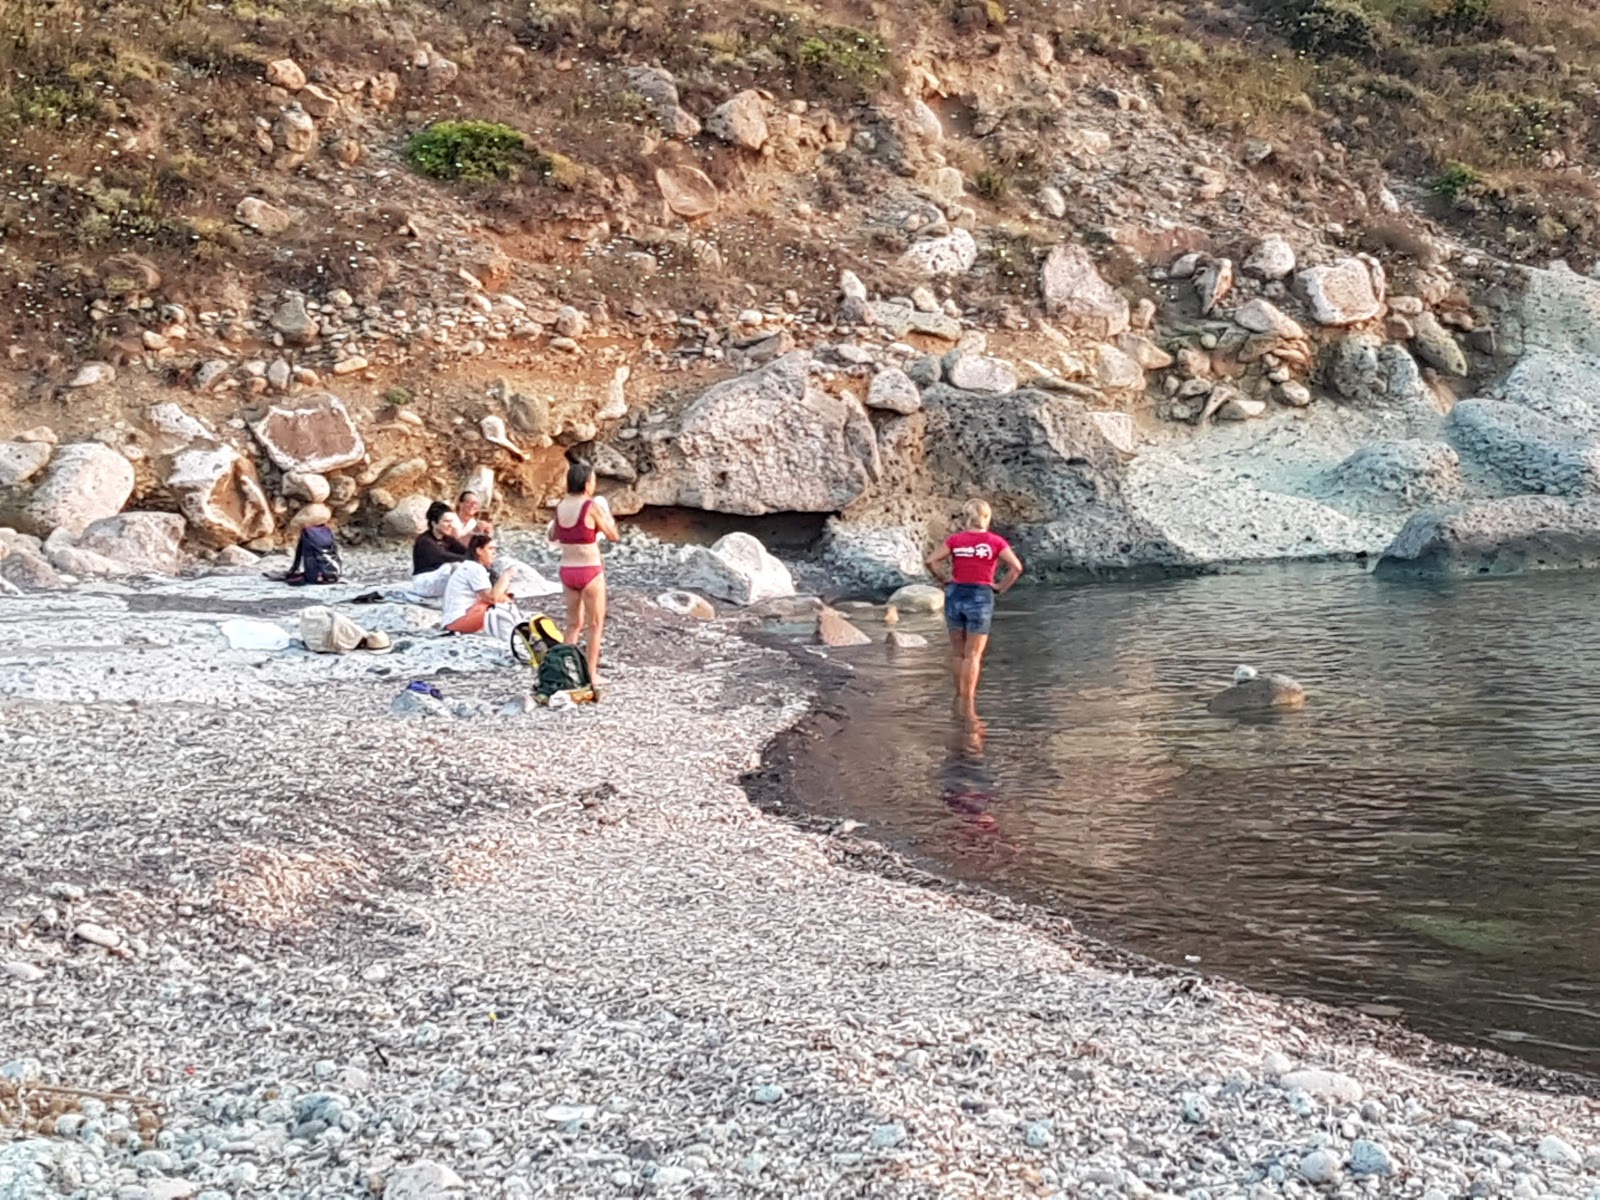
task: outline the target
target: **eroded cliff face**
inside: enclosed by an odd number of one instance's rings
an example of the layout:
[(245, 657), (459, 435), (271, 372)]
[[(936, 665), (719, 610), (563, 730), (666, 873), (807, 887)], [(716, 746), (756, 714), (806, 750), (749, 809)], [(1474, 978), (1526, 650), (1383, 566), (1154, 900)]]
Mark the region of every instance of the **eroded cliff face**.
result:
[[(1598, 285), (1567, 270), (1524, 269), (1442, 231), (1434, 198), (1307, 122), (1292, 139), (1222, 131), (1173, 105), (1163, 80), (1096, 49), (1084, 23), (1036, 5), (998, 13), (887, 4), (871, 16), (844, 3), (799, 5), (788, 24), (706, 5), (687, 45), (647, 5), (533, 9), (511, 20), (478, 5), (324, 13), (234, 29), (231, 14), (182, 15), (177, 30), (246, 39), (200, 65), (165, 44), (137, 72), (104, 45), (75, 51), (110, 99), (58, 135), (57, 165), (47, 163), (49, 113), (32, 112), (12, 176), (40, 200), (5, 245), (16, 294), (8, 372), (0, 381), (0, 518), (13, 527), (13, 573), (37, 583), (88, 523), (130, 508), (182, 515), (184, 545), (203, 556), (278, 546), (309, 521), (332, 520), (351, 538), (414, 533), (427, 500), (472, 485), (509, 521), (535, 521), (573, 456), (593, 461), (619, 512), (666, 504), (732, 514), (829, 513), (831, 561), (879, 584), (905, 577), (962, 498), (986, 492), (1039, 565), (1084, 570), (1377, 552), (1422, 504), (1538, 492), (1588, 494)], [(138, 151), (160, 176), (142, 199), (123, 177)], [(30, 54), (63, 30), (44, 18)]]

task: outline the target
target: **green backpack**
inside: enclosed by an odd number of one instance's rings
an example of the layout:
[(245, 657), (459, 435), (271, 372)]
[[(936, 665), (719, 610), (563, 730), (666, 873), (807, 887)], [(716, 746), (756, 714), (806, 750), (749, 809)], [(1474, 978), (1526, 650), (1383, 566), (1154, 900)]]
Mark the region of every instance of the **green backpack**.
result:
[(538, 666), (534, 697), (545, 702), (559, 691), (581, 692), (591, 688), (585, 653), (580, 647), (563, 643), (549, 647)]

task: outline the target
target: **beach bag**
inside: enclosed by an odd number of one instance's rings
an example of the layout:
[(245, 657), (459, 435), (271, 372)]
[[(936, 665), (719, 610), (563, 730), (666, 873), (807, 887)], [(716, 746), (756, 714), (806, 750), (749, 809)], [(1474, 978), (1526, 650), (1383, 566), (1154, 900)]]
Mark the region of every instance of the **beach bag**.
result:
[(537, 701), (547, 704), (556, 693), (566, 692), (574, 701), (583, 702), (595, 699), (591, 685), (585, 656), (581, 648), (562, 643), (553, 646), (545, 653), (537, 669), (537, 682), (533, 693)]
[(522, 621), (521, 615), (513, 605), (501, 604), (490, 608), (485, 614), (482, 634), (504, 645), (511, 639), (513, 631)]
[(550, 649), (563, 643), (562, 633), (555, 620), (540, 612), (516, 625), (510, 636), (510, 644), (513, 657), (519, 663), (537, 669)]
[(326, 524), (305, 527), (300, 534), (298, 550), (306, 584), (330, 584), (338, 582), (342, 574), (342, 558), (332, 530)]

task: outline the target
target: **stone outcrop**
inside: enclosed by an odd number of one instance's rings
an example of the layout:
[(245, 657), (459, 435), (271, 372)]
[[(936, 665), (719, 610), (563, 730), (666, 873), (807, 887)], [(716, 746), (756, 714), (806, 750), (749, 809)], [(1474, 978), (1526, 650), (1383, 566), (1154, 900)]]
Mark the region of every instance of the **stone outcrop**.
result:
[(1489, 472), (1506, 491), (1577, 497), (1600, 493), (1600, 441), (1537, 412), (1507, 402), (1475, 398), (1456, 404), (1446, 425), (1446, 434), (1467, 462)]
[(271, 405), (262, 417), (251, 424), (251, 430), (272, 461), (283, 471), (321, 474), (357, 464), (366, 454), (365, 444), (342, 400), (331, 393), (321, 392)]
[(783, 563), (768, 553), (759, 540), (752, 535), (737, 532), (726, 535), (710, 547), (696, 547), (689, 551), (681, 581), (682, 587), (742, 606), (793, 596), (795, 591), (790, 573)]
[(830, 520), (823, 545), (822, 557), (838, 580), (874, 591), (890, 591), (925, 576), (923, 539), (919, 529), (902, 526), (865, 526)]
[(150, 409), (149, 418), (153, 433), (152, 457), (160, 483), (187, 522), (191, 533), (201, 542), (222, 548), (269, 535), (276, 529), (273, 511), (261, 486), (253, 463), (219, 438), (211, 429), (171, 403)]
[(1063, 324), (1102, 339), (1114, 338), (1130, 329), (1130, 308), (1127, 298), (1104, 279), (1085, 247), (1063, 242), (1052, 249), (1041, 269), (1041, 290), (1047, 312)]
[(757, 371), (715, 384), (689, 405), (675, 424), (662, 426), (646, 438), (635, 491), (640, 502), (748, 515), (782, 512), (832, 512), (841, 510), (858, 497), (880, 474), (879, 452), (873, 428), (860, 401), (848, 394), (834, 395), (816, 386), (807, 353), (790, 353)]
[(1590, 499), (1576, 504), (1555, 497), (1521, 496), (1425, 510), (1413, 516), (1385, 551), (1376, 568), (1380, 575), (1397, 576), (1412, 574), (1472, 576), (1516, 574), (1536, 570), (1600, 567), (1600, 504)]
[(1327, 351), (1325, 374), (1329, 386), (1352, 405), (1370, 409), (1403, 409), (1431, 405), (1431, 395), (1416, 362), (1402, 345), (1384, 341), (1378, 334), (1354, 333), (1342, 338)]
[(181, 544), (185, 531), (185, 520), (180, 516), (170, 513), (137, 511), (123, 513), (91, 523), (76, 540), (76, 548), (107, 558), (123, 565), (135, 574), (178, 575), (183, 561)]
[(118, 514), (131, 495), (136, 481), (134, 466), (123, 455), (97, 442), (67, 444), (58, 448), (17, 515), (17, 529), (42, 536), (60, 528), (77, 535), (95, 521)]
[(1431, 504), (1457, 499), (1463, 490), (1459, 455), (1454, 448), (1443, 442), (1407, 439), (1378, 442), (1360, 447), (1329, 472), (1328, 483), (1332, 492), (1365, 497), (1385, 497), (1418, 504)]

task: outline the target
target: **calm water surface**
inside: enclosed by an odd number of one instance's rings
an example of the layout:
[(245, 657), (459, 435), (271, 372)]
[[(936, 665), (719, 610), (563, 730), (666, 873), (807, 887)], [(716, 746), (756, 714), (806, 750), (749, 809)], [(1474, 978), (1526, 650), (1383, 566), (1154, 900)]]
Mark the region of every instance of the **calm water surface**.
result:
[[(1293, 569), (1145, 584), (1015, 593), (1003, 601), (979, 705), (988, 728), (980, 751), (948, 716), (948, 678), (936, 652), (865, 653), (844, 699), (849, 718), (821, 743), (801, 774), (809, 808), (865, 820), (881, 836), (962, 876), (1041, 898), (1132, 949), (1254, 985), (1354, 1005), (1454, 1040), (1483, 1043), (1551, 1065), (1600, 1070), (1600, 577), (1576, 574), (1438, 585), (1383, 582), (1352, 569)], [(1311, 696), (1304, 713), (1244, 722), (1208, 716), (1203, 705), (1242, 662), (1295, 675)]]

